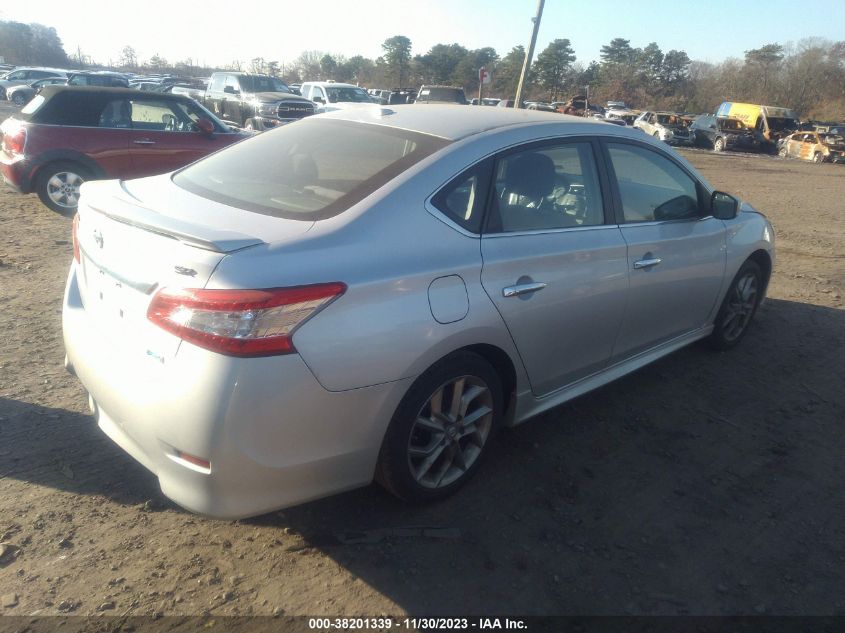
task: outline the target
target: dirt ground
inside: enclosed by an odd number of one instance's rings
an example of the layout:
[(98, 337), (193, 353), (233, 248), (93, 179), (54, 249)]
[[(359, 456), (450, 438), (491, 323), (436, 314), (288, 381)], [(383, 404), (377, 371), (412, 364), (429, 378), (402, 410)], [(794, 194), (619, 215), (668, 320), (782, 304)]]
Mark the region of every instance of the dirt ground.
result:
[(693, 151), (685, 154), (717, 187), (737, 194), (770, 216), (777, 230), (778, 260), (766, 305), (740, 348), (720, 355), (695, 345), (500, 436), (476, 478), (457, 495), (438, 505), (411, 508), (374, 486), (250, 520), (232, 523), (203, 519), (180, 510), (161, 496), (155, 478), (109, 441), (93, 423), (81, 385), (64, 371), (60, 316), (62, 290), (71, 257), (70, 220), (51, 213), (34, 197), (0, 191), (0, 540), (13, 546), (0, 556), (0, 590), (2, 614), (280, 614), (830, 614), (845, 615), (845, 512), (845, 360), (845, 166)]

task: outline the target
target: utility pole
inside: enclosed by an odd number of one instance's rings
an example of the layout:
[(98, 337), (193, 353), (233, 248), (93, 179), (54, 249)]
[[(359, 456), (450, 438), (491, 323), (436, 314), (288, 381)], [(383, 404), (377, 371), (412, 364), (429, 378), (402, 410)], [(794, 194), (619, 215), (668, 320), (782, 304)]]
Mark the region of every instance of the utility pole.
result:
[(585, 85), (585, 102), (584, 117), (588, 117), (589, 115), (589, 85)]
[(537, 11), (536, 15), (532, 20), (534, 23), (531, 39), (526, 54), (515, 98), (514, 108), (521, 108), (524, 85), (530, 66), (535, 46), (544, 7), (544, 0), (538, 0)]

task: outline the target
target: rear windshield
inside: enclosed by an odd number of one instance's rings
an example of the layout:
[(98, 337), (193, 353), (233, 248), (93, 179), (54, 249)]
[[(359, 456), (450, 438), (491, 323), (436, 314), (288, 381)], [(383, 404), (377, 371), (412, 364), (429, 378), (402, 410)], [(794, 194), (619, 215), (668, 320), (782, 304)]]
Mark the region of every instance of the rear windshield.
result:
[(416, 163), (448, 144), (444, 139), (414, 132), (371, 124), (319, 119), (306, 119), (257, 136), (212, 155), (176, 173), (173, 178), (175, 184), (205, 198), (265, 215), (283, 218), (313, 221), (334, 216), (347, 209)]
[(280, 80), (273, 77), (253, 75), (245, 75), (239, 77), (241, 88), (245, 91), (254, 93), (263, 92), (275, 92), (290, 93), (289, 87)]
[(463, 90), (456, 88), (440, 87), (422, 88), (418, 101), (443, 101), (454, 102), (463, 104), (467, 102)]
[(328, 97), (330, 103), (345, 102), (350, 102), (367, 103), (371, 102), (369, 95), (363, 89), (355, 87), (336, 87), (326, 86), (326, 90)]

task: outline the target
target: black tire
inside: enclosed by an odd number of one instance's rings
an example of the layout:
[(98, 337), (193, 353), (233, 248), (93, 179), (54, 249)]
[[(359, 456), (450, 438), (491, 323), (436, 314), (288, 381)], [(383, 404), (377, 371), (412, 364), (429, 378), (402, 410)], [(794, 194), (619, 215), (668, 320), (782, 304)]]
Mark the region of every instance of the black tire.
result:
[(817, 164), (820, 164), (824, 162), (824, 157), (822, 153), (820, 152), (816, 152), (813, 157), (813, 162)]
[(787, 148), (784, 146), (778, 150), (778, 156), (781, 158), (787, 158)]
[(6, 93), (6, 89), (2, 87), (0, 87), (0, 100), (5, 100), (7, 97)]
[(714, 142), (714, 144), (713, 148), (714, 152), (720, 152), (724, 151), (724, 139), (721, 137), (717, 137)]
[(12, 97), (12, 101), (14, 105), (19, 106), (19, 107), (25, 105), (27, 102), (25, 95), (19, 92), (15, 92)]
[(62, 215), (71, 216), (76, 212), (78, 200), (78, 189), (82, 182), (91, 179), (91, 174), (87, 169), (77, 163), (60, 161), (43, 166), (38, 172), (35, 181), (35, 190), (43, 204), (52, 210)]
[[(726, 294), (714, 323), (714, 330), (706, 340), (707, 344), (712, 348), (718, 350), (727, 350), (737, 346), (747, 332), (763, 296), (765, 282), (760, 266), (752, 260), (747, 260), (741, 267), (734, 278)], [(753, 283), (753, 296), (750, 296), (750, 289), (745, 283)]]
[[(502, 418), (503, 404), (501, 381), (497, 373), (486, 360), (474, 353), (464, 351), (455, 353), (438, 362), (417, 378), (400, 403), (391, 421), (382, 444), (375, 476), (377, 481), (390, 492), (405, 501), (424, 502), (439, 500), (453, 493), (468, 481), (479, 467)], [(453, 416), (450, 406), (460, 383), (461, 402), (468, 397), (465, 408), (466, 419), (476, 419), (464, 426), (462, 415)], [(434, 403), (439, 401), (441, 407), (435, 407)], [(437, 423), (443, 428), (434, 428)]]

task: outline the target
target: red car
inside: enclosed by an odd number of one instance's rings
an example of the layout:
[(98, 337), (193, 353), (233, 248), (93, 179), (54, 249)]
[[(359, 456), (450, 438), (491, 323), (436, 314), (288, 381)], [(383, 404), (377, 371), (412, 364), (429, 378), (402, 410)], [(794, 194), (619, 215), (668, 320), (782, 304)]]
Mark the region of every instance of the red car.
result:
[(36, 192), (45, 205), (59, 213), (72, 214), (76, 209), (80, 185), (86, 180), (103, 179), (129, 179), (171, 172), (250, 135), (232, 130), (194, 100), (186, 96), (145, 92), (120, 88), (47, 86), (16, 115), (5, 120), (0, 127), (0, 169), (7, 184), (21, 193)]

